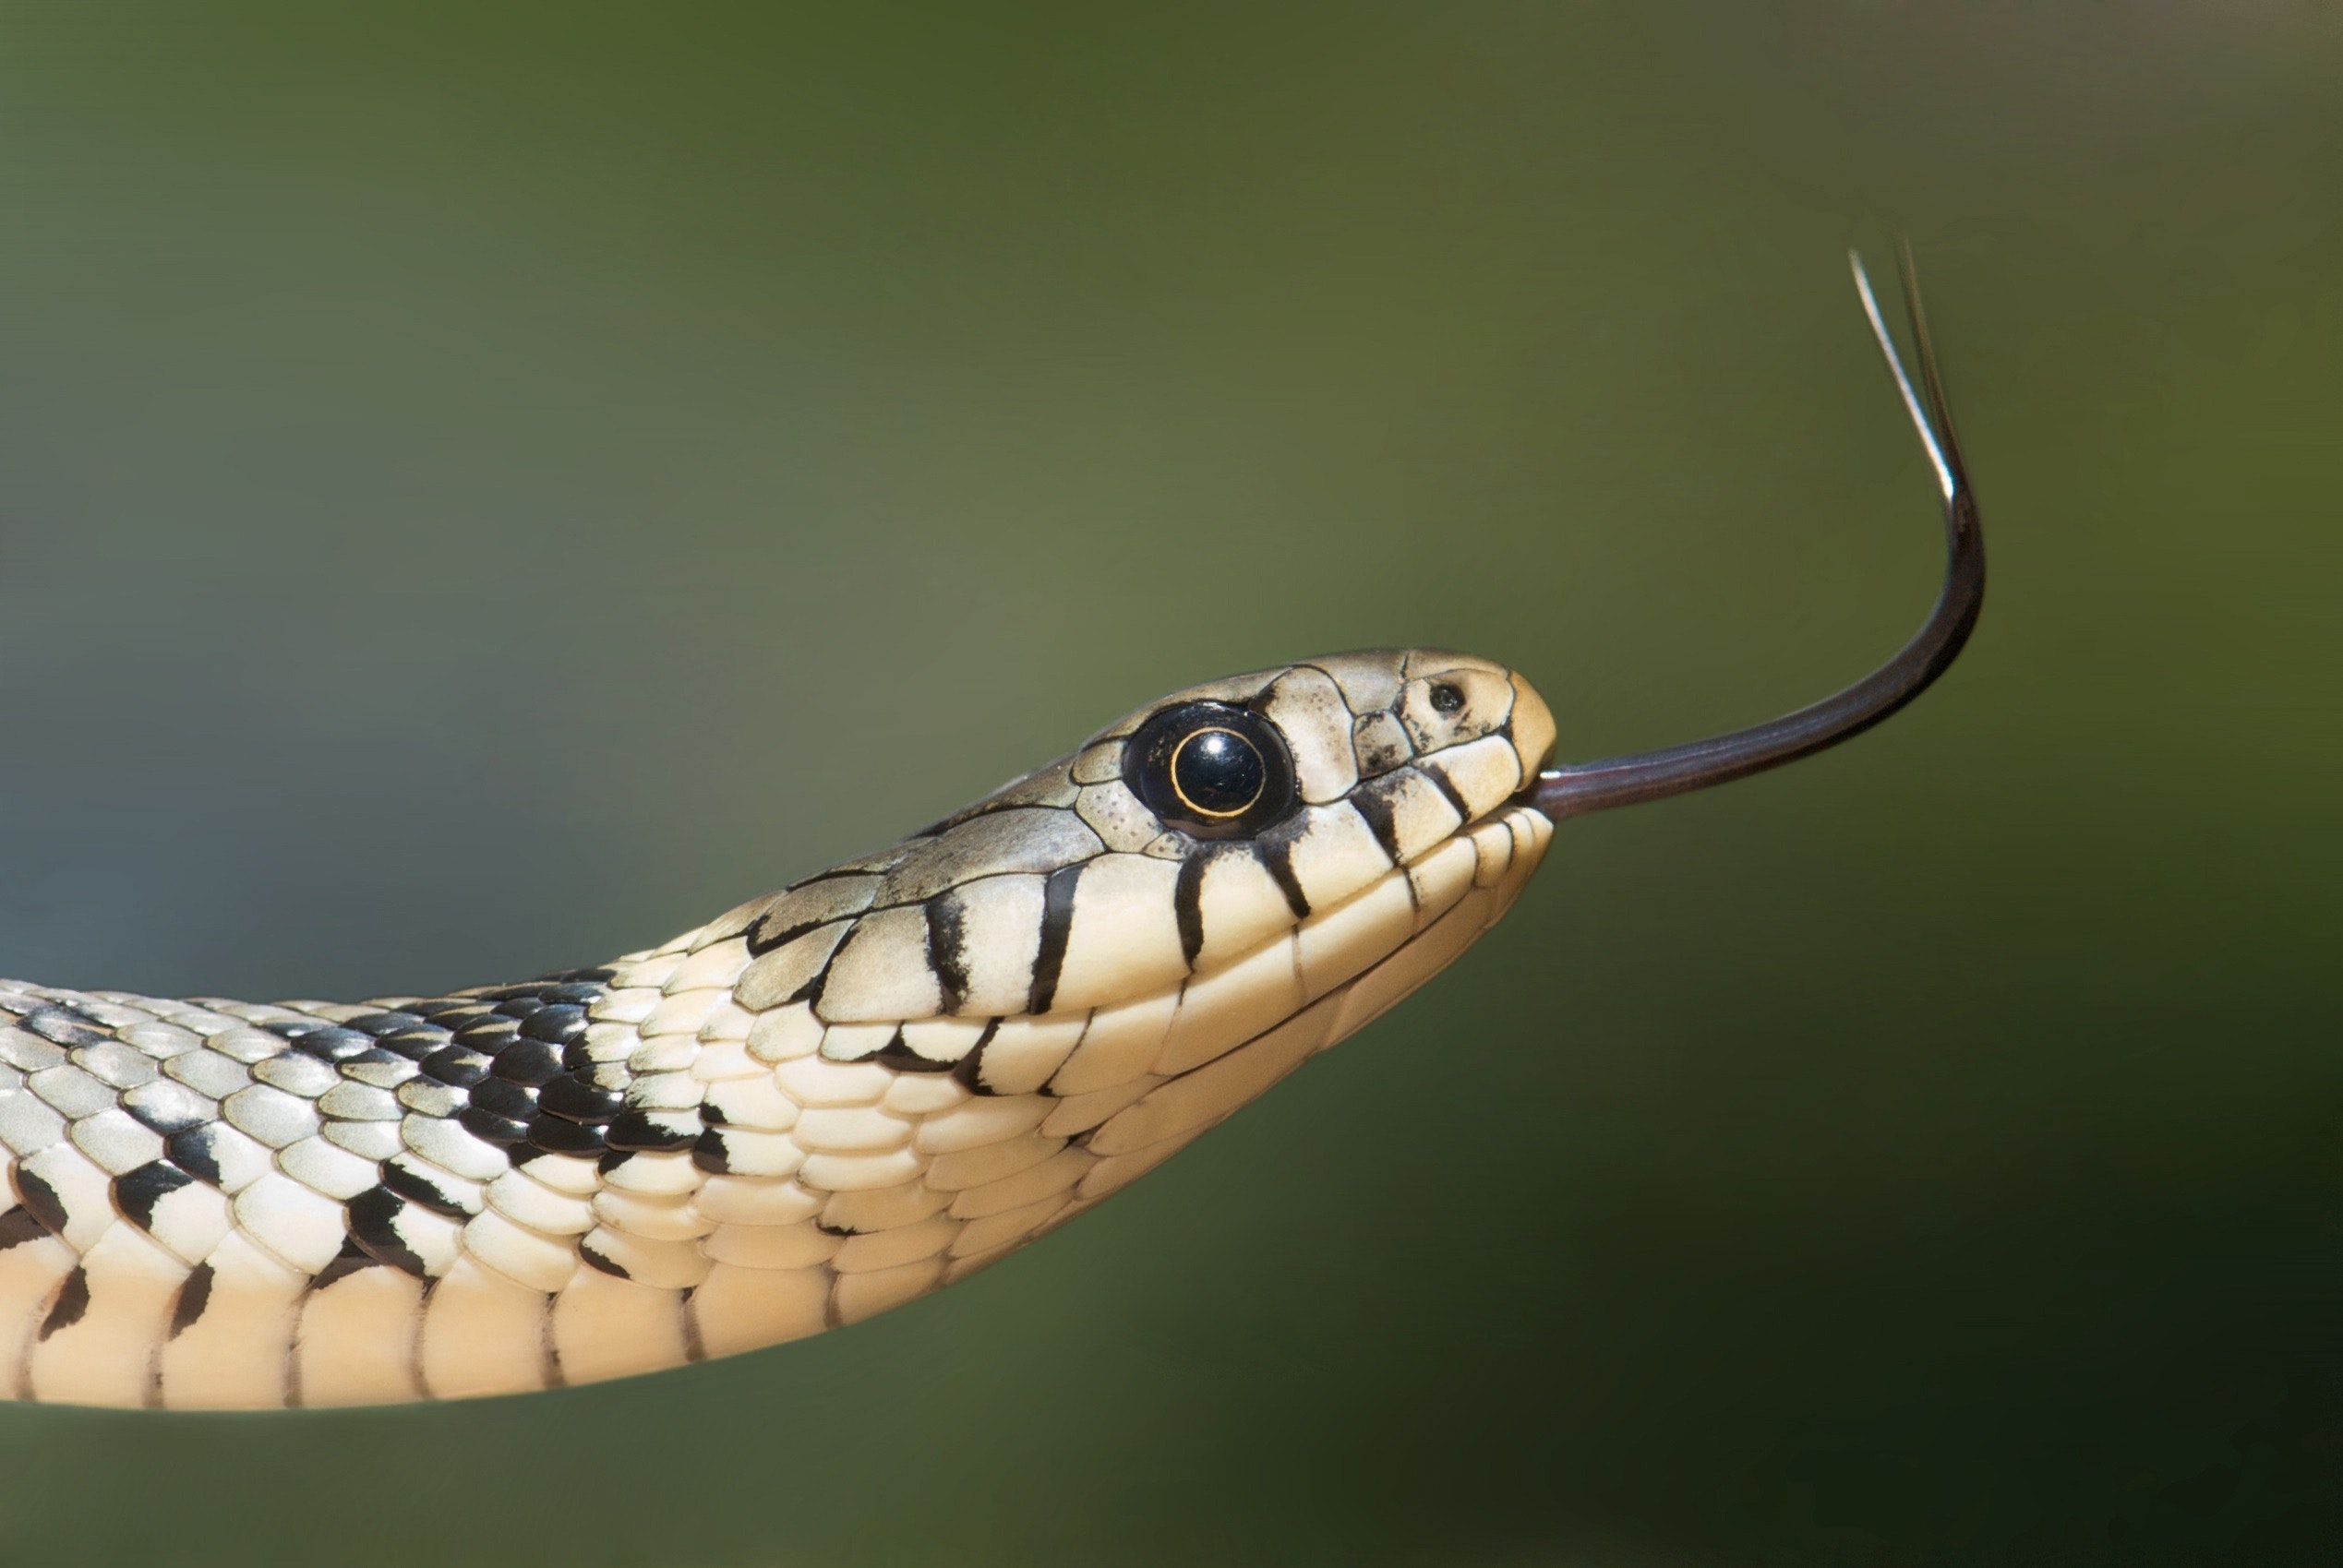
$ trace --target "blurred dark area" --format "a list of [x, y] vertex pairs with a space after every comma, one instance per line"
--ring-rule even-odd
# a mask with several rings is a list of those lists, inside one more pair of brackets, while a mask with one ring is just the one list
[[240, 1418], [0, 1406], [0, 1563], [725, 1568], [825, 1564], [2130, 1565], [2301, 1568], [2343, 1562], [2343, 1078], [2337, 1007], [2343, 346], [2343, 11], [2307, 0], [2149, 4], [996, 6], [0, 4], [0, 972], [62, 985], [269, 999], [435, 991], [609, 957], [931, 820], [1164, 689], [1350, 645], [1445, 643], [1508, 660], [1541, 685], [1574, 759], [1689, 739], [1796, 707], [1869, 668], [1924, 615], [1940, 562], [1928, 480], [1856, 310], [1842, 254], [1914, 241], [1985, 515], [1994, 582], [1971, 651], [1916, 708], [1839, 752], [1718, 792], [1571, 823], [1513, 916], [1444, 978], [1098, 1214], [973, 1281], [850, 1332], [646, 1380], [468, 1406]]

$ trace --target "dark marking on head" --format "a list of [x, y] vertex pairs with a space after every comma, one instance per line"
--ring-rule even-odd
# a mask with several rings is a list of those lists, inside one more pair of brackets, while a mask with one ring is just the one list
[[1475, 819], [1472, 809], [1442, 768], [1430, 760], [1417, 764], [1416, 772], [1432, 783], [1456, 811], [1462, 822], [1471, 823]]
[[13, 1164], [9, 1174], [21, 1206], [51, 1232], [61, 1235], [66, 1227], [67, 1215], [61, 1198], [46, 1181], [19, 1164]]
[[1395, 865], [1400, 864], [1400, 850], [1391, 789], [1385, 787], [1385, 781], [1377, 780], [1362, 784], [1349, 797], [1350, 803], [1367, 824], [1379, 845]]
[[1045, 902], [1027, 1011], [1036, 1014], [1047, 1012], [1054, 998], [1071, 931], [1077, 884], [1085, 863], [1079, 863], [1051, 872], [1045, 882]]
[[29, 1241], [40, 1239], [51, 1234], [50, 1229], [28, 1210], [20, 1206], [13, 1206], [0, 1215], [0, 1252]]
[[56, 1333], [71, 1326], [84, 1317], [90, 1303], [89, 1285], [85, 1267], [78, 1264], [66, 1277], [36, 1336], [43, 1343]]
[[1296, 833], [1274, 832], [1253, 845], [1256, 857], [1281, 891], [1292, 913], [1297, 920], [1307, 918], [1311, 912], [1309, 902], [1292, 863], [1292, 853]]
[[925, 901], [929, 963], [938, 981], [943, 1013], [955, 1015], [965, 1002], [968, 983], [964, 928], [964, 904], [955, 888]]
[[112, 1184], [112, 1196], [115, 1210], [142, 1231], [151, 1232], [154, 1210], [161, 1200], [174, 1192], [195, 1184], [195, 1179], [166, 1161], [154, 1161], [135, 1168], [115, 1179]]
[[208, 1306], [214, 1280], [214, 1269], [209, 1262], [196, 1265], [176, 1292], [166, 1337], [174, 1339], [186, 1329], [198, 1320]]
[[717, 1129], [708, 1128], [702, 1132], [693, 1143], [691, 1156], [695, 1167], [712, 1174], [722, 1174], [729, 1170], [728, 1153], [724, 1143], [722, 1134]]
[[1201, 889], [1213, 852], [1200, 849], [1181, 860], [1173, 892], [1174, 910], [1184, 962], [1190, 972], [1194, 972], [1201, 949], [1204, 934], [1200, 904]]

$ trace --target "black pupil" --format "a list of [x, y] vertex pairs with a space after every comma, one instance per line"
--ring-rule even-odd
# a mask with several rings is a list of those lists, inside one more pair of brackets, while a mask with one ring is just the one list
[[1260, 797], [1267, 783], [1266, 764], [1253, 743], [1232, 730], [1208, 727], [1196, 732], [1183, 741], [1172, 759], [1172, 785], [1184, 803], [1203, 815], [1219, 817], [1239, 816]]

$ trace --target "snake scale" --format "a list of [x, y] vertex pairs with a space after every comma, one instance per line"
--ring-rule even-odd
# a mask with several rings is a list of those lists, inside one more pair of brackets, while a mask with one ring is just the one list
[[1952, 661], [1982, 602], [1982, 543], [1907, 271], [1922, 389], [1906, 379], [1857, 266], [1865, 306], [1940, 482], [1948, 542], [1947, 583], [1928, 621], [1895, 660], [1840, 695], [1758, 728], [1671, 750], [1547, 771], [1556, 722], [1524, 677], [1484, 658], [1416, 648], [1316, 658], [1189, 688], [1132, 712], [1065, 756], [882, 852], [845, 863], [607, 964], [439, 996], [252, 1004], [0, 983], [0, 1141], [8, 1183], [0, 1221], [0, 1390], [21, 1399], [162, 1409], [326, 1406], [506, 1394], [629, 1375], [769, 1345], [859, 1321], [972, 1274], [1093, 1206], [1430, 979], [1506, 912], [1541, 862], [1557, 819], [1715, 784], [1827, 747], [1903, 706]]

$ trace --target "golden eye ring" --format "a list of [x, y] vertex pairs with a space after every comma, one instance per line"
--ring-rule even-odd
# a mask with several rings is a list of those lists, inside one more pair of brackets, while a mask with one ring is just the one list
[[1234, 821], [1257, 804], [1269, 781], [1259, 749], [1250, 738], [1226, 726], [1215, 724], [1196, 729], [1181, 739], [1171, 756], [1167, 774], [1172, 792], [1182, 805], [1200, 818], [1214, 821]]
[[1126, 743], [1123, 765], [1125, 784], [1166, 827], [1198, 840], [1226, 840], [1254, 835], [1292, 815], [1300, 805], [1290, 744], [1275, 724], [1251, 709], [1217, 701], [1193, 701], [1159, 712], [1142, 724]]

